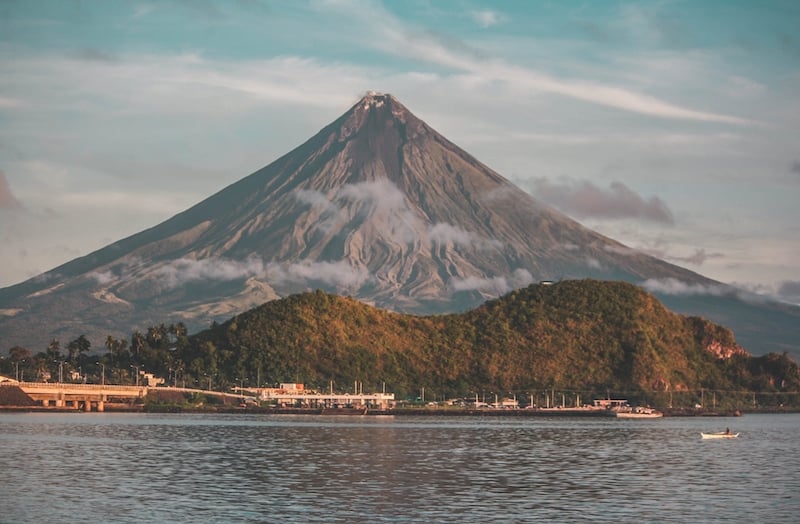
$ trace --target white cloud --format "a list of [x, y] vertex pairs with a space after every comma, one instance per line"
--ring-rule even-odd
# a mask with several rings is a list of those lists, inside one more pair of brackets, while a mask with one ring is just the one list
[[[252, 257], [242, 261], [214, 257], [197, 260], [183, 258], [161, 265], [153, 271], [152, 275], [166, 288], [173, 288], [197, 281], [227, 281], [251, 278], [262, 278], [272, 285], [295, 284], [306, 286], [317, 284], [333, 286], [343, 290], [355, 290], [371, 279], [369, 272], [366, 268], [353, 266], [345, 260], [333, 262], [317, 262], [307, 261], [291, 264], [265, 263], [260, 258]], [[115, 278], [112, 272], [94, 273], [93, 278], [102, 284], [106, 284]]]
[[736, 75], [734, 75], [729, 80], [728, 93], [729, 91], [730, 96], [737, 98], [750, 98], [764, 95], [767, 91], [766, 86], [751, 79]]
[[381, 233], [398, 242], [409, 244], [418, 241], [419, 220], [410, 208], [402, 191], [386, 178], [372, 181], [367, 181], [355, 184], [346, 184], [337, 192], [336, 199], [353, 203], [358, 207], [363, 207], [360, 211], [364, 216], [370, 216], [382, 223]]
[[664, 279], [648, 279], [640, 285], [649, 292], [669, 295], [684, 296], [705, 295], [734, 297], [747, 303], [756, 304], [779, 301], [800, 305], [800, 297], [797, 293], [796, 282], [783, 282], [789, 286], [780, 285], [777, 291], [771, 286], [756, 284], [752, 285], [736, 283], [730, 285], [724, 284], [691, 284], [672, 278]]
[[780, 283], [777, 293], [778, 298], [784, 301], [798, 305], [800, 305], [800, 281], [784, 281]]
[[351, 219], [351, 214], [363, 217], [368, 217], [380, 226], [379, 234], [400, 243], [410, 244], [418, 241], [419, 220], [409, 206], [402, 191], [388, 179], [382, 178], [374, 180], [342, 185], [331, 200], [325, 193], [314, 190], [302, 190], [295, 192], [294, 196], [298, 201], [308, 204], [313, 208], [321, 211], [323, 218], [319, 227], [326, 229], [346, 222]]
[[707, 253], [705, 249], [698, 247], [692, 255], [684, 256], [676, 256], [674, 255], [665, 257], [670, 260], [699, 266], [704, 264], [708, 260], [714, 258], [721, 258], [725, 256], [721, 253]]
[[470, 15], [475, 22], [482, 28], [487, 28], [496, 25], [502, 21], [504, 17], [499, 13], [495, 11], [487, 9], [482, 10], [476, 10], [470, 11]]
[[433, 242], [441, 244], [453, 243], [458, 245], [469, 246], [475, 243], [477, 236], [456, 226], [446, 223], [437, 223], [430, 227], [429, 232], [430, 237]]
[[[156, 279], [160, 285], [168, 289], [176, 288], [197, 281], [229, 281], [253, 278], [262, 279], [272, 285], [295, 284], [304, 286], [323, 285], [335, 287], [341, 290], [356, 290], [372, 278], [367, 268], [354, 266], [345, 260], [330, 262], [304, 261], [290, 264], [266, 263], [259, 257], [251, 257], [243, 261], [216, 257], [212, 257], [198, 260], [183, 258], [165, 263], [153, 269], [149, 276]], [[134, 279], [139, 277], [140, 261], [134, 260], [115, 270], [93, 272], [89, 276], [101, 285], [106, 285], [116, 280]]]
[[299, 263], [282, 265], [275, 263], [270, 264], [266, 267], [265, 276], [270, 283], [278, 285], [289, 283], [308, 285], [319, 283], [345, 289], [355, 290], [371, 280], [371, 276], [366, 268], [353, 266], [344, 260], [333, 262], [316, 262], [306, 261]]
[[383, 178], [378, 180], [361, 182], [354, 184], [344, 184], [337, 193], [337, 199], [341, 199], [352, 200], [372, 205], [375, 208], [385, 210], [389, 212], [396, 212], [403, 213], [409, 210], [403, 192], [395, 185], [387, 179]]
[[459, 42], [446, 41], [431, 34], [423, 34], [408, 27], [379, 4], [358, 2], [351, 4], [329, 4], [336, 9], [348, 12], [354, 19], [359, 20], [373, 33], [364, 40], [366, 44], [390, 53], [421, 60], [459, 71], [471, 73], [493, 82], [513, 85], [519, 92], [535, 91], [548, 93], [626, 111], [660, 118], [738, 124], [753, 123], [746, 119], [728, 115], [692, 109], [622, 87], [593, 81], [571, 79], [567, 80], [530, 68], [514, 65], [499, 59], [486, 59]]
[[[387, 178], [353, 184], [344, 184], [331, 200], [324, 193], [314, 190], [302, 190], [295, 192], [294, 196], [299, 201], [307, 204], [321, 212], [323, 217], [320, 227], [325, 228], [346, 221], [348, 212], [345, 206], [348, 202], [365, 208], [359, 210], [360, 215], [376, 217], [386, 224], [382, 232], [394, 239], [406, 243], [411, 243], [417, 240], [419, 228], [421, 221], [410, 208], [402, 191]], [[502, 247], [502, 243], [448, 223], [441, 222], [428, 227], [427, 234], [430, 241], [436, 244], [451, 244], [462, 247], [482, 250]]]
[[89, 273], [87, 277], [94, 280], [102, 286], [104, 286], [114, 281], [117, 277], [113, 271], [108, 270], [106, 271], [97, 271]]
[[720, 285], [709, 285], [689, 283], [678, 280], [674, 278], [667, 278], [663, 279], [648, 279], [642, 283], [642, 287], [650, 292], [681, 296], [690, 295], [706, 295], [719, 296], [731, 293], [731, 287]]
[[[85, 60], [82, 55], [51, 55], [21, 50], [3, 61], [4, 68], [10, 73], [0, 80], [7, 106], [25, 106], [30, 113], [81, 110], [84, 116], [80, 123], [84, 130], [98, 118], [107, 125], [111, 121], [122, 119], [132, 123], [144, 118], [170, 117], [173, 123], [183, 127], [201, 108], [204, 120], [246, 115], [249, 110], [263, 109], [263, 105], [288, 104], [300, 106], [305, 111], [343, 107], [369, 82], [367, 70], [354, 66], [288, 56], [242, 61], [218, 60], [194, 53], [172, 54], [121, 54], [117, 60]], [[22, 129], [27, 128], [29, 122], [21, 121]], [[185, 122], [175, 121], [174, 116], [180, 116]]]
[[481, 249], [485, 249], [502, 247], [502, 243], [496, 240], [488, 239], [476, 233], [468, 231], [448, 223], [437, 223], [429, 228], [428, 233], [431, 241], [437, 244], [452, 244], [468, 248]]
[[631, 255], [639, 253], [643, 253], [653, 257], [681, 264], [688, 264], [698, 266], [702, 266], [707, 260], [725, 258], [724, 254], [716, 252], [712, 253], [708, 253], [705, 248], [696, 248], [692, 254], [688, 255], [678, 255], [670, 253], [667, 249], [659, 245], [663, 242], [657, 242], [657, 246], [639, 249], [634, 249], [623, 246], [604, 246], [604, 250], [614, 253], [624, 255]]
[[192, 281], [205, 280], [227, 281], [248, 278], [263, 274], [265, 270], [263, 261], [257, 258], [252, 258], [242, 261], [218, 258], [210, 258], [197, 260], [182, 258], [157, 267], [154, 271], [155, 277], [167, 288], [176, 288]]
[[598, 270], [603, 269], [603, 266], [601, 262], [597, 259], [593, 257], [586, 257], [585, 262], [589, 268]]
[[533, 278], [530, 272], [525, 269], [519, 268], [513, 272], [510, 276], [485, 277], [469, 276], [465, 278], [460, 278], [456, 277], [452, 278], [449, 284], [454, 291], [479, 291], [490, 295], [497, 296], [507, 293], [512, 290], [526, 286], [533, 282]]
[[324, 213], [335, 213], [339, 211], [339, 207], [332, 202], [324, 193], [314, 190], [299, 190], [294, 193], [295, 198], [300, 202], [308, 204], [313, 208], [319, 209]]

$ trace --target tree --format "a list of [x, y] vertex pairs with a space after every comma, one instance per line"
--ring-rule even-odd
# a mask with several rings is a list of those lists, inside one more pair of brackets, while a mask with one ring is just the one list
[[67, 344], [68, 353], [68, 360], [74, 363], [76, 355], [80, 356], [88, 352], [91, 347], [91, 342], [87, 339], [85, 335], [81, 335]]
[[53, 360], [61, 360], [60, 346], [60, 342], [54, 338], [49, 344], [46, 350], [46, 358]]
[[14, 346], [9, 350], [9, 354], [10, 358], [13, 362], [20, 362], [29, 359], [31, 355], [28, 349], [21, 346]]
[[106, 340], [105, 345], [112, 357], [112, 360], [118, 363], [125, 359], [128, 345], [126, 339], [117, 339], [111, 335], [108, 335]]

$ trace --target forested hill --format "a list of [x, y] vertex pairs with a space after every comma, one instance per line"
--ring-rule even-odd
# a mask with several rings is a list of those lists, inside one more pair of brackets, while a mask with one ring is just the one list
[[450, 395], [463, 395], [482, 390], [519, 391], [552, 387], [588, 391], [683, 391], [703, 388], [737, 390], [781, 388], [798, 389], [798, 367], [785, 356], [752, 357], [735, 342], [732, 331], [697, 317], [685, 317], [668, 311], [656, 298], [630, 283], [580, 280], [547, 285], [531, 285], [465, 313], [423, 317], [399, 314], [371, 307], [355, 300], [316, 291], [269, 302], [190, 338], [188, 346], [178, 350], [189, 374], [218, 373], [253, 383], [258, 375], [262, 383], [297, 382], [326, 389], [331, 380], [342, 389], [360, 380], [370, 390], [383, 383], [399, 395], [414, 393], [422, 386]]

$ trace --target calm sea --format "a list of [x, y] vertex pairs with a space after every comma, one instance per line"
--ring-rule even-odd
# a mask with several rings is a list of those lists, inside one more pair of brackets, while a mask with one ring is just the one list
[[[127, 522], [349, 522], [535, 522], [539, 521], [662, 522], [800, 522], [800, 415], [748, 415], [738, 418], [669, 418], [653, 420], [558, 418], [434, 418], [339, 416], [178, 415], [77, 413], [73, 414], [0, 414], [0, 521], [12, 523]], [[700, 432], [726, 429], [741, 433], [740, 439], [701, 441]]]

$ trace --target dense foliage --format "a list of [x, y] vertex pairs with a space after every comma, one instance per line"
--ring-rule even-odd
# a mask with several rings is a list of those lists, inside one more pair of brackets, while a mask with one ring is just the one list
[[[547, 389], [601, 392], [725, 390], [797, 390], [800, 380], [797, 366], [785, 356], [772, 355], [754, 360], [736, 345], [731, 331], [696, 317], [688, 318], [669, 312], [651, 295], [628, 283], [584, 280], [532, 286], [511, 293], [465, 314], [422, 317], [397, 314], [377, 309], [351, 299], [318, 292], [302, 294], [266, 304], [192, 337], [181, 355], [193, 373], [212, 370], [249, 383], [301, 382], [325, 390], [332, 380], [341, 389], [359, 380], [371, 389], [386, 386], [401, 396], [416, 395], [423, 386], [438, 396], [466, 395], [481, 392], [527, 392]], [[714, 349], [728, 351], [725, 359]]]
[[705, 391], [729, 392], [728, 397], [750, 392], [774, 395], [800, 391], [800, 370], [786, 355], [771, 354], [754, 359], [736, 344], [731, 331], [700, 318], [679, 316], [665, 309], [657, 299], [637, 287], [626, 283], [585, 280], [528, 286], [466, 313], [424, 317], [398, 314], [369, 306], [352, 299], [314, 291], [267, 303], [190, 337], [182, 324], [158, 325], [132, 335], [130, 342], [108, 337], [103, 357], [88, 357], [89, 343], [82, 336], [67, 345], [68, 353], [62, 356], [57, 339], [45, 352], [32, 356], [23, 348], [12, 348], [9, 364], [37, 365], [39, 373], [56, 365], [95, 375], [102, 371], [111, 382], [131, 382], [142, 369], [166, 379], [169, 385], [222, 389], [237, 386], [272, 386], [282, 382], [295, 382], [319, 389], [351, 390], [358, 381], [365, 391], [385, 388], [401, 398], [417, 396], [425, 388], [429, 399], [490, 393], [529, 395], [546, 390], [594, 395], [619, 394], [665, 405], [681, 394], [683, 405], [694, 405]]

